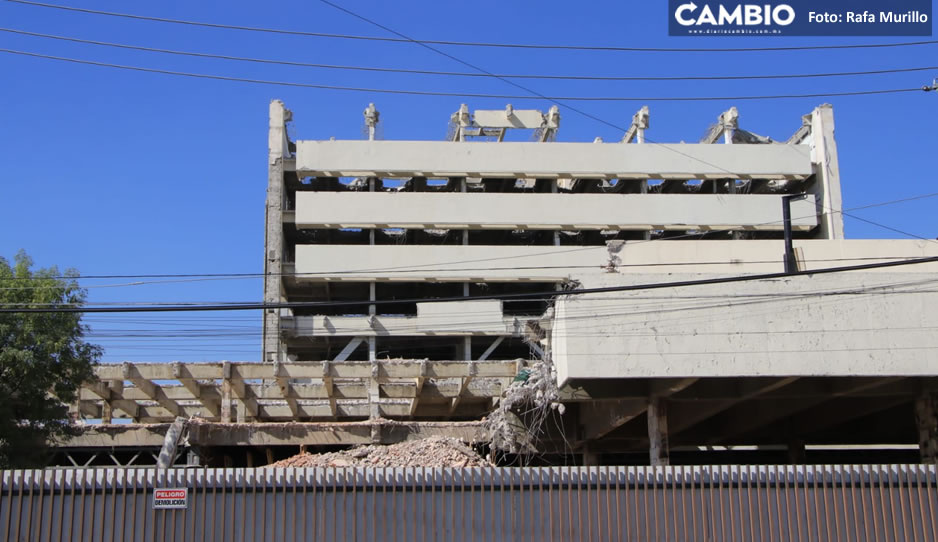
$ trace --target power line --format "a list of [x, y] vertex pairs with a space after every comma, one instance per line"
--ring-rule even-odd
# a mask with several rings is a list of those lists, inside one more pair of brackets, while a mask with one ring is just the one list
[[[492, 77], [494, 77], [541, 98], [560, 104], [559, 100], [573, 100], [588, 99], [597, 101], [602, 98], [550, 98], [528, 88], [508, 80], [503, 76], [496, 75], [483, 69], [407, 36], [326, 0], [320, 0], [324, 3], [394, 34], [398, 35], [406, 41], [416, 43], [431, 50]], [[181, 72], [171, 72], [164, 70], [154, 70], [146, 68], [132, 67], [86, 61], [41, 55], [34, 53], [27, 53], [8, 50], [3, 50], [7, 52], [47, 58], [114, 67], [134, 69], [179, 75], [204, 76], [203, 74], [188, 74]], [[624, 129], [598, 117], [567, 105], [570, 109], [592, 119], [620, 130]], [[906, 90], [883, 91], [868, 91], [857, 93], [839, 93], [836, 95], [851, 95], [872, 93], [917, 91], [920, 89], [904, 89]], [[686, 99], [750, 99], [755, 97], [732, 97], [720, 98], [708, 97], [706, 98], [681, 98]], [[789, 95], [783, 97], [814, 97], [819, 95]], [[639, 99], [643, 101], [654, 101], [659, 100], [663, 98], [658, 97], [649, 99]], [[272, 83], [266, 81], [235, 79], [250, 82], [261, 82]], [[356, 89], [375, 92], [381, 92], [381, 90], [373, 89]], [[328, 88], [321, 85], [315, 85], [314, 88]], [[504, 98], [504, 96], [497, 96], [491, 95], [490, 97]], [[510, 99], [525, 98], [527, 97], [510, 97]], [[220, 76], [208, 76], [212, 78], [223, 78]], [[615, 98], [614, 100], [623, 100], [623, 98]], [[355, 89], [344, 87], [348, 90]], [[438, 95], [441, 93], [433, 93]], [[451, 93], [444, 94], [451, 95]]]
[[[416, 273], [447, 272], [527, 270], [572, 269], [606, 269], [608, 265], [571, 265], [452, 268], [412, 269], [339, 270], [324, 272], [305, 272], [281, 273], [276, 276], [291, 278], [364, 274], [388, 272], [401, 273]], [[202, 276], [206, 278], [198, 279], [135, 281], [130, 283], [83, 286], [82, 289], [108, 288], [162, 284], [173, 284], [217, 280], [246, 279], [257, 279], [266, 277], [263, 273], [234, 273], [232, 274], [216, 274], [198, 275], [190, 274], [168, 275], [94, 275], [68, 278], [75, 279], [126, 278], [173, 276]], [[743, 264], [777, 264], [780, 260], [719, 260], [708, 261], [655, 262], [647, 263], [620, 263], [615, 265], [615, 269], [661, 267], [692, 267], [722, 265], [737, 266]], [[799, 260], [805, 262], [831, 262], [875, 260], [903, 260], [909, 256], [875, 256], [871, 257], [826, 258]], [[46, 288], [46, 286], [0, 286], [0, 290], [29, 290]], [[12, 277], [4, 280], [31, 280], [54, 279], [57, 277], [40, 277], [33, 279], [22, 277]], [[160, 304], [160, 302], [140, 301], [136, 304]], [[547, 279], [525, 282], [554, 282]], [[220, 304], [221, 302], [192, 302], [192, 304], [213, 303]], [[587, 247], [593, 249], [605, 248], [597, 245]], [[111, 304], [127, 304], [130, 302], [115, 302]], [[223, 302], [237, 304], [242, 302]]]
[[[723, 308], [732, 308], [797, 300], [805, 300], [807, 304], [802, 303], [759, 311], [748, 309], [743, 312], [737, 311], [731, 315], [726, 315], [724, 319], [753, 318], [760, 314], [775, 314], [810, 306], [828, 305], [845, 301], [844, 296], [848, 294], [865, 295], [910, 294], [918, 294], [922, 292], [935, 292], [931, 289], [895, 289], [907, 286], [917, 286], [935, 282], [935, 280], [879, 284], [848, 291], [837, 291], [825, 290], [803, 291], [796, 294], [784, 294], [790, 299], [763, 299], [739, 301], [728, 303], [702, 299], [689, 304], [663, 301], [659, 303], [648, 304], [649, 311], [642, 311], [642, 304], [631, 303], [636, 299], [650, 299], [646, 296], [628, 297], [629, 303], [627, 310], [621, 307], [622, 298], [615, 298], [620, 302], [612, 311], [598, 310], [568, 309], [565, 313], [565, 319], [571, 322], [568, 328], [572, 331], [561, 335], [567, 337], [587, 337], [596, 335], [583, 330], [593, 330], [597, 322], [606, 319], [627, 316], [645, 323], [645, 327], [637, 329], [634, 333], [624, 330], [624, 335], [639, 336], [643, 334], [641, 330], [651, 325], [658, 326], [666, 323], [676, 329], [685, 329], [685, 331], [667, 332], [657, 328], [655, 336], [670, 336], [686, 335], [686, 325], [693, 321], [705, 320], [703, 316], [687, 318], [687, 312], [718, 307]], [[158, 349], [173, 350], [178, 342], [167, 342], [154, 333], [134, 340], [132, 335], [108, 337], [100, 337], [94, 333], [88, 336], [110, 347], [121, 348]], [[205, 351], [217, 351], [222, 348], [230, 352], [228, 347], [236, 344], [235, 337], [257, 336], [257, 333], [233, 336], [229, 338], [210, 335], [215, 328], [208, 328], [204, 336], [170, 336], [166, 339], [178, 338], [185, 341], [177, 344], [188, 346], [206, 346], [214, 349]], [[446, 318], [446, 323], [432, 327], [441, 331], [463, 329], [464, 324], [455, 323]], [[683, 315], [679, 318], [659, 318], [664, 313], [678, 313]], [[823, 333], [832, 332], [861, 332], [861, 330], [839, 330], [816, 330]], [[104, 332], [133, 331], [113, 328], [109, 328]], [[806, 301], [810, 297], [823, 297], [825, 300]], [[450, 340], [454, 337], [441, 337], [437, 342]], [[182, 330], [168, 330], [169, 334], [182, 332]], [[778, 294], [770, 294], [762, 297], [777, 297]], [[834, 301], [829, 300], [830, 296], [840, 297]], [[925, 331], [918, 328], [910, 328], [906, 330]], [[576, 321], [585, 324], [578, 327]], [[225, 341], [225, 345], [219, 345], [219, 341]], [[907, 328], [886, 328], [892, 330]], [[642, 314], [653, 320], [647, 320]], [[128, 339], [132, 342], [120, 342]], [[766, 332], [772, 334], [775, 330]]]
[[[737, 100], [849, 96], [906, 92], [916, 92], [923, 89], [897, 89], [816, 94], [761, 96], [711, 97], [693, 97], [675, 98], [661, 97], [637, 98], [560, 97], [549, 97], [484, 69], [424, 43], [419, 42], [403, 34], [327, 0], [320, 0], [321, 2], [403, 38], [482, 73], [498, 79], [533, 95], [569, 109], [583, 116], [620, 131], [626, 131], [623, 127], [561, 101], [692, 101]], [[355, 87], [343, 87], [239, 78], [163, 70], [98, 62], [26, 52], [0, 49], [2, 52], [102, 66], [165, 74], [265, 84], [278, 84], [325, 89], [386, 93], [473, 97], [508, 99], [528, 99], [528, 96], [517, 96], [445, 93], [424, 91], [409, 91], [382, 89], [366, 89]], [[728, 172], [725, 168], [720, 167], [672, 148], [666, 147], [673, 152]], [[647, 138], [648, 143], [660, 144]]]
[[[569, 104], [562, 103], [562, 99], [549, 98], [532, 89], [506, 78], [497, 76], [482, 68], [430, 45], [418, 41], [406, 35], [369, 18], [328, 0], [320, 0], [321, 3], [325, 4], [356, 18], [438, 54], [484, 74], [487, 74], [528, 93], [564, 107], [585, 117], [622, 132], [627, 132], [625, 128], [615, 123], [606, 120]], [[646, 141], [652, 144], [660, 145], [664, 148], [682, 156], [724, 171], [732, 175], [729, 170], [683, 152], [671, 146], [665, 146], [646, 137]], [[914, 90], [930, 91], [929, 86]], [[733, 100], [749, 99], [737, 97], [728, 99]], [[660, 100], [641, 100], [645, 101], [662, 101]]]
[[[669, 313], [678, 313], [682, 315], [679, 320], [687, 321], [686, 315], [688, 311], [721, 308], [727, 309], [771, 303], [775, 304], [793, 301], [800, 302], [788, 308], [772, 308], [771, 313], [801, 308], [802, 302], [810, 298], [855, 295], [865, 296], [934, 293], [938, 292], [933, 288], [921, 288], [922, 284], [934, 284], [938, 279], [908, 283], [889, 283], [866, 286], [860, 289], [803, 291], [783, 294], [751, 294], [670, 298], [663, 295], [651, 304], [633, 303], [647, 298], [639, 296], [628, 297], [629, 307], [621, 306], [622, 298], [590, 298], [595, 301], [616, 301], [616, 305], [606, 305], [611, 311], [595, 307], [565, 310], [564, 319], [573, 322], [579, 321], [588, 324], [584, 329], [591, 328], [594, 321], [628, 316], [647, 323], [667, 322], [657, 317]], [[172, 329], [124, 328], [108, 327], [90, 332], [86, 336], [109, 338], [153, 338], [157, 337], [221, 339], [227, 337], [247, 337], [261, 334], [263, 327], [259, 324], [246, 326], [215, 326], [195, 328]], [[469, 323], [456, 319], [462, 312], [454, 311], [420, 319], [427, 322], [439, 322], [432, 326], [435, 332], [463, 331]], [[390, 315], [379, 315], [388, 325], [414, 316]], [[517, 316], [521, 319], [538, 319], [540, 315]], [[754, 312], [747, 310], [741, 317], [755, 316]], [[132, 320], [122, 320], [118, 323], [132, 323]], [[891, 327], [887, 329], [921, 329]], [[569, 329], [576, 329], [575, 324], [570, 324]], [[623, 335], [635, 335], [624, 330]], [[728, 304], [724, 299], [734, 299]], [[697, 332], [704, 335], [709, 332]], [[658, 318], [652, 322], [651, 317]], [[369, 317], [362, 315], [363, 320]], [[410, 336], [405, 333], [399, 336]], [[843, 330], [828, 330], [834, 332]]]
[[[413, 267], [392, 267], [358, 270], [338, 270], [318, 272], [299, 272], [272, 274], [256, 273], [169, 273], [135, 274], [63, 275], [35, 277], [9, 277], [2, 280], [22, 280], [26, 281], [40, 279], [83, 280], [124, 279], [194, 279], [217, 280], [263, 278], [267, 276], [275, 276], [297, 278], [330, 275], [344, 275], [383, 272], [430, 272], [444, 269], [432, 266], [495, 261], [532, 256], [532, 253], [518, 256], [489, 258], [435, 263]], [[830, 212], [843, 214], [901, 234], [932, 242], [936, 241], [849, 214], [846, 212], [874, 208], [930, 198], [938, 196], [938, 192], [934, 192], [857, 206], [844, 210], [835, 210]], [[619, 263], [616, 268], [639, 268], [646, 267], [739, 264], [731, 261], [694, 261], [682, 262]], [[549, 269], [596, 268], [597, 265], [571, 265], [558, 266], [527, 266], [455, 268], [445, 268], [446, 271], [524, 270], [537, 269]], [[890, 257], [878, 256], [874, 257], [833, 258], [818, 258], [804, 261], [823, 262], [904, 259], [908, 256], [898, 256]], [[553, 254], [561, 254], [599, 249], [601, 245], [579, 246], [563, 250], [553, 250], [534, 255]], [[635, 240], [627, 245], [633, 246], [650, 242], [681, 240], [690, 237], [700, 237], [697, 233], [652, 240]], [[133, 283], [99, 286], [108, 287], [186, 282], [200, 282], [195, 280], [171, 280], [167, 281], [137, 281]], [[0, 290], [31, 289], [39, 287], [0, 287]], [[750, 264], [775, 263], [775, 261], [754, 260], [745, 262]], [[760, 224], [765, 225], [780, 222], [773, 221]], [[84, 288], [92, 288], [99, 287], [95, 285]]]
[[930, 242], [936, 242], [936, 240], [928, 238], [883, 224], [848, 213], [844, 212], [843, 214], [848, 217], [897, 233], [909, 237]]
[[[621, 330], [624, 336], [680, 336], [687, 335], [686, 324], [692, 321], [704, 320], [705, 317], [670, 319], [659, 319], [662, 314], [670, 312], [686, 314], [688, 310], [695, 310], [715, 308], [733, 308], [771, 302], [788, 301], [775, 299], [762, 299], [764, 300], [737, 302], [728, 304], [709, 301], [705, 303], [671, 307], [656, 305], [654, 310], [643, 312], [634, 310], [631, 302], [627, 310], [620, 307], [611, 312], [590, 310], [568, 310], [565, 314], [565, 320], [570, 320], [569, 331], [557, 337], [579, 337], [600, 336], [588, 331], [595, 329], [597, 322], [611, 318], [619, 318], [626, 316], [636, 318], [645, 323], [645, 327], [633, 331]], [[139, 346], [144, 349], [178, 345], [211, 347], [221, 341], [226, 341], [224, 347], [236, 344], [232, 339], [220, 336], [216, 337], [208, 334], [201, 337], [177, 336], [168, 336], [167, 339], [181, 339], [185, 341], [169, 343], [155, 335], [141, 336], [137, 341], [133, 341], [134, 337], [129, 334], [124, 336], [118, 335], [112, 338], [95, 336], [94, 338], [109, 346], [124, 347]], [[825, 297], [847, 294], [868, 295], [881, 295], [897, 293], [916, 294], [924, 291], [933, 292], [935, 290], [886, 290], [896, 285], [883, 284], [854, 291], [816, 291], [803, 293], [796, 298], [803, 299], [811, 297]], [[759, 314], [775, 314], [809, 306], [830, 305], [831, 301], [815, 300], [808, 303], [770, 309], [766, 311], [737, 311], [725, 319], [752, 318]], [[654, 333], [647, 333], [648, 326], [658, 326], [667, 322], [675, 329], [682, 329], [674, 332], [662, 331], [659, 326]], [[446, 329], [463, 329], [464, 324], [449, 322], [433, 328], [445, 333]], [[869, 330], [853, 329], [838, 329], [834, 330], [815, 330], [819, 333], [864, 332]], [[901, 328], [889, 327], [890, 331], [901, 330], [922, 332], [929, 328]], [[768, 330], [765, 334], [774, 334], [797, 333], [797, 330]], [[437, 343], [455, 339], [451, 337], [437, 337]], [[258, 333], [235, 336], [245, 338], [258, 335]], [[740, 334], [763, 334], [760, 330]], [[694, 335], [706, 335], [708, 332], [695, 332]], [[653, 320], [646, 320], [641, 314], [646, 314]], [[120, 342], [124, 340], [131, 340], [131, 342]], [[418, 340], [412, 336], [408, 339]]]
[[95, 307], [68, 306], [25, 308], [0, 308], [0, 313], [73, 313], [172, 312], [246, 310], [356, 306], [484, 300], [543, 299], [551, 299], [558, 296], [578, 295], [599, 293], [648, 290], [755, 281], [887, 268], [938, 262], [938, 256], [895, 261], [808, 270], [787, 273], [783, 272], [722, 277], [705, 279], [591, 288], [584, 288], [556, 291], [494, 294], [486, 295], [380, 300], [308, 302], [251, 303], [245, 304], [155, 306]]
[[[934, 283], [937, 279], [882, 283], [848, 291], [826, 290], [801, 291], [796, 293], [768, 294], [761, 299], [726, 302], [708, 299], [715, 296], [681, 296], [695, 300], [691, 303], [668, 300], [668, 296], [630, 296], [628, 306], [622, 307], [623, 298], [605, 298], [619, 301], [614, 305], [606, 305], [613, 310], [567, 308], [564, 319], [570, 321], [569, 332], [557, 336], [572, 337], [597, 336], [591, 332], [603, 320], [628, 316], [635, 323], [642, 323], [642, 327], [634, 328], [627, 324], [621, 333], [630, 336], [642, 336], [652, 325], [656, 336], [672, 336], [687, 335], [687, 325], [695, 321], [708, 321], [704, 315], [687, 318], [688, 312], [719, 307], [725, 309], [745, 308], [723, 316], [725, 320], [749, 318], [801, 309], [810, 306], [816, 307], [848, 301], [847, 294], [872, 295], [906, 294], [917, 295], [922, 292], [933, 292], [933, 289], [922, 289], [918, 286]], [[145, 350], [183, 351], [194, 346], [211, 348], [203, 352], [232, 351], [233, 346], [255, 344], [240, 342], [260, 332], [232, 335], [230, 331], [204, 327], [200, 336], [188, 335], [192, 330], [169, 330], [138, 336], [131, 330], [119, 328], [106, 328], [100, 335], [94, 332], [87, 336], [109, 348]], [[432, 327], [441, 331], [463, 329], [463, 325], [448, 319]], [[647, 303], [645, 311], [642, 303], [633, 303], [638, 299], [661, 299], [660, 303]], [[819, 333], [863, 332], [862, 330], [815, 330]], [[772, 308], [753, 310], [749, 307], [759, 304], [773, 304]], [[890, 327], [886, 329], [924, 332], [926, 329]], [[679, 318], [661, 318], [665, 313], [681, 314]], [[672, 332], [661, 329], [663, 323], [676, 330]], [[439, 337], [437, 342], [452, 340], [453, 337]], [[798, 301], [802, 302], [779, 306], [780, 302]], [[786, 333], [779, 330], [769, 330], [767, 334]], [[785, 295], [787, 299], [774, 299], [780, 295]], [[409, 338], [423, 343], [426, 339]], [[212, 331], [223, 331], [214, 337]], [[742, 294], [753, 298], [756, 294]], [[166, 334], [166, 338], [160, 338], [158, 334]], [[694, 332], [704, 335], [708, 332]], [[590, 297], [595, 300], [602, 297]]]
[[327, 33], [212, 23], [105, 11], [24, 0], [7, 0], [14, 3], [91, 14], [200, 27], [311, 37], [401, 43], [415, 42], [433, 45], [544, 50], [563, 50], [625, 52], [725, 53], [740, 52], [801, 51], [853, 49], [888, 48], [929, 45], [936, 44], [938, 40], [931, 40], [878, 44], [872, 43], [856, 44], [771, 47], [719, 48], [668, 48], [574, 45], [552, 44], [535, 44], [431, 40]]
[[[531, 99], [531, 96], [458, 92], [448, 92], [356, 87], [305, 83], [225, 76], [110, 63], [42, 54], [33, 52], [0, 48], [0, 52], [17, 55], [135, 71], [196, 78], [269, 85], [342, 91], [426, 96], [463, 97], [486, 99], [501, 99], [522, 100]], [[579, 96], [552, 97], [536, 94], [536, 97], [556, 103], [567, 101], [612, 102], [720, 101], [731, 101], [853, 96], [921, 92], [921, 88], [904, 88], [900, 89], [884, 89], [861, 91], [776, 95], [669, 97], [654, 96], [648, 97], [601, 97]], [[587, 113], [581, 113], [621, 131], [621, 127], [614, 125]], [[568, 109], [579, 112], [576, 108], [567, 104]], [[492, 74], [495, 77], [508, 80]]]
[[[449, 54], [426, 43], [421, 42], [327, 0], [319, 0], [323, 3], [398, 36], [403, 41], [414, 43], [489, 76], [493, 77], [540, 98], [565, 107], [583, 116], [620, 131], [626, 131], [623, 127], [561, 101], [642, 101], [646, 102], [665, 101], [693, 101], [770, 99], [849, 96], [909, 92], [916, 92], [923, 89], [894, 89], [817, 94], [759, 96], [713, 97], [695, 97], [673, 98], [665, 97], [629, 98], [565, 97], [561, 98], [545, 96], [531, 89]], [[383, 93], [428, 95], [512, 99], [527, 99], [527, 96], [517, 96], [445, 93], [422, 91], [408, 91], [381, 89], [365, 89], [354, 87], [342, 87], [227, 77], [111, 64], [11, 50], [0, 50], [4, 52], [102, 66], [174, 75], [236, 81], [326, 89]], [[22, 0], [10, 0], [29, 4], [92, 12], [92, 11]], [[670, 149], [678, 154], [687, 155], [675, 149]], [[701, 162], [707, 163], [697, 158], [690, 157]], [[99, 12], [103, 14], [112, 14], [105, 12]], [[647, 140], [653, 144], [657, 142]]]
[[[103, 275], [61, 275], [37, 278], [75, 280], [128, 279], [222, 279], [265, 278], [265, 273], [154, 273], [152, 274], [120, 275], [115, 274]], [[429, 264], [415, 267], [387, 267], [374, 269], [342, 270], [301, 273], [276, 273], [268, 276], [293, 277], [305, 277], [329, 275], [346, 275], [394, 271], [419, 273], [442, 270], [431, 266], [445, 264], [458, 264], [509, 259], [504, 257]], [[938, 192], [931, 193], [866, 204], [841, 210], [827, 210], [834, 213], [838, 213], [905, 235], [926, 241], [935, 242], [935, 240], [926, 238], [850, 214], [847, 212], [881, 207], [936, 197]], [[446, 271], [494, 271], [512, 269], [592, 269], [597, 265], [564, 265], [556, 266], [447, 268]], [[711, 265], [734, 264], [738, 262], [708, 261], [694, 261], [692, 262], [667, 262], [618, 264], [616, 268], [647, 267], [664, 267], [690, 265]], [[907, 256], [878, 256], [872, 257], [838, 258], [818, 258], [804, 261], [817, 262], [824, 262], [903, 259]], [[650, 242], [672, 241], [701, 235], [694, 233], [654, 240], [638, 240], [629, 243], [629, 247]], [[595, 246], [580, 246], [567, 250], [548, 252], [552, 254], [561, 254], [602, 248], [600, 244]], [[163, 281], [141, 281], [127, 285], [146, 284], [161, 284]], [[35, 280], [27, 277], [10, 277], [3, 280]], [[744, 263], [774, 263], [769, 261], [753, 260]], [[531, 253], [520, 256], [512, 256], [512, 258], [529, 257]], [[101, 287], [114, 287], [122, 285], [104, 285]], [[765, 225], [780, 222], [774, 221], [761, 224]], [[1, 289], [17, 289], [17, 287], [6, 287]]]
[[736, 80], [766, 80], [864, 76], [938, 70], [938, 66], [931, 66], [840, 72], [788, 74], [690, 76], [597, 76], [542, 74], [495, 74], [395, 68], [327, 64], [273, 59], [248, 57], [140, 46], [41, 33], [9, 28], [0, 28], [0, 32], [4, 32], [63, 41], [139, 51], [194, 57], [309, 68], [407, 74], [461, 77], [499, 77], [516, 79], [567, 80], [596, 81], [713, 81]]
[[[421, 43], [404, 34], [337, 4], [329, 0], [319, 0], [323, 3], [347, 14], [423, 47], [484, 74], [487, 74], [515, 87], [569, 109], [583, 116], [620, 131], [625, 132], [625, 128], [569, 104], [565, 104], [558, 99], [548, 98], [536, 91], [505, 78], [495, 75], [480, 67], [425, 43]], [[690, 155], [671, 146], [664, 145], [646, 137], [647, 142], [658, 145], [675, 153], [685, 157], [721, 170], [732, 175], [730, 171], [725, 168]], [[917, 90], [929, 91], [932, 89], [927, 86]], [[872, 224], [881, 226], [888, 229], [893, 229], [870, 221], [866, 221]], [[735, 100], [748, 99], [738, 97], [729, 99]], [[829, 209], [830, 213], [838, 211]]]

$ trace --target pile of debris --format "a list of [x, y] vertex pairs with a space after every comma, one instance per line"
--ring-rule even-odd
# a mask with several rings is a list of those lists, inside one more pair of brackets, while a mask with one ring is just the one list
[[[547, 419], [556, 410], [561, 416], [566, 408], [559, 401], [559, 392], [556, 385], [556, 377], [553, 366], [549, 359], [545, 361], [539, 360], [531, 364], [519, 374], [504, 392], [498, 406], [484, 421], [483, 428], [493, 449], [514, 454], [523, 453], [534, 454], [538, 452], [538, 441], [543, 435]], [[524, 413], [524, 420], [517, 414]]]
[[409, 441], [391, 445], [366, 445], [347, 450], [317, 454], [304, 453], [267, 465], [271, 468], [284, 467], [420, 467], [434, 468], [449, 467], [454, 468], [490, 466], [492, 465], [458, 439], [445, 437], [431, 437], [421, 440]]

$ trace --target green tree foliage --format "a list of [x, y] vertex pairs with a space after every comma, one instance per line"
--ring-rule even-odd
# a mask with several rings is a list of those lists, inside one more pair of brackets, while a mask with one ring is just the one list
[[[78, 387], [84, 381], [93, 379], [93, 369], [101, 355], [101, 348], [82, 340], [88, 328], [81, 324], [81, 313], [54, 312], [50, 313], [0, 313], [0, 467], [37, 465], [42, 459], [49, 440], [67, 436], [72, 428], [69, 423], [67, 405], [76, 400]], [[33, 261], [22, 251], [16, 255], [13, 265], [0, 256], [0, 304], [27, 307], [78, 306], [84, 303], [87, 294], [74, 279], [60, 279], [57, 268], [31, 270]], [[74, 271], [67, 271], [65, 277], [78, 276]]]

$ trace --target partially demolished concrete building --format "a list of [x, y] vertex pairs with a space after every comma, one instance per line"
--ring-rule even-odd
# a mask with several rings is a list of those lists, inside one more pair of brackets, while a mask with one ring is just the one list
[[[317, 446], [394, 441], [439, 433], [473, 441], [496, 440], [495, 446], [512, 452], [577, 455], [584, 462], [668, 462], [670, 449], [689, 462], [709, 461], [714, 446], [755, 446], [803, 461], [806, 446], [919, 445], [925, 458], [936, 454], [935, 391], [938, 385], [937, 264], [869, 266], [938, 255], [938, 243], [916, 240], [846, 240], [832, 107], [823, 104], [803, 117], [788, 141], [775, 141], [740, 128], [736, 108], [726, 111], [699, 144], [648, 143], [649, 110], [641, 109], [620, 142], [555, 142], [560, 123], [559, 110], [456, 111], [446, 141], [390, 141], [375, 139], [380, 116], [374, 105], [365, 110], [368, 139], [357, 141], [291, 141], [286, 132], [292, 115], [278, 100], [270, 104], [269, 165], [266, 224], [263, 364], [238, 363], [110, 366], [99, 369], [101, 381], [82, 392], [81, 412], [90, 417], [130, 416], [138, 422], [163, 425], [90, 428], [68, 446], [78, 449], [160, 446], [168, 424], [178, 416], [200, 418], [189, 429], [188, 444], [194, 448]], [[508, 130], [531, 130], [530, 141], [505, 140]], [[860, 269], [814, 275], [798, 272], [850, 266]], [[786, 252], [786, 222], [794, 239]]]

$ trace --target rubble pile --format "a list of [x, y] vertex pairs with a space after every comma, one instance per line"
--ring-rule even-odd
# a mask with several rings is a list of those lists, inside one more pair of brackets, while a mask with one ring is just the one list
[[473, 450], [457, 439], [444, 437], [432, 437], [424, 439], [399, 443], [392, 445], [366, 445], [347, 450], [318, 454], [302, 453], [266, 466], [271, 468], [288, 467], [423, 467], [431, 468], [450, 467], [458, 468], [491, 466], [490, 464]]

